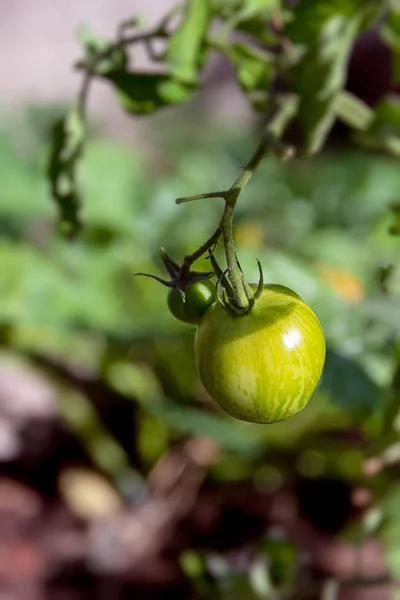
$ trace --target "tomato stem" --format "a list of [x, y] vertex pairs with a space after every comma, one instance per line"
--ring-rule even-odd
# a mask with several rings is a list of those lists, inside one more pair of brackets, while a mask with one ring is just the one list
[[231, 285], [232, 293], [232, 307], [235, 313], [244, 313], [248, 311], [250, 305], [243, 284], [243, 275], [236, 261], [236, 254], [233, 236], [233, 216], [236, 199], [231, 202], [227, 200], [221, 222], [221, 226], [224, 243], [225, 252], [228, 269], [228, 278]]
[[[180, 273], [183, 279], [189, 275], [191, 266], [194, 262], [217, 244], [222, 234], [227, 266], [225, 281], [225, 292], [227, 309], [236, 315], [245, 314], [250, 310], [258, 296], [254, 294], [245, 279], [236, 254], [233, 233], [233, 217], [236, 204], [241, 193], [250, 180], [254, 172], [266, 154], [272, 152], [283, 161], [289, 158], [294, 154], [293, 148], [283, 143], [272, 133], [268, 130], [263, 136], [255, 152], [243, 169], [240, 175], [228, 190], [204, 193], [176, 199], [176, 203], [180, 204], [208, 198], [222, 198], [225, 202], [224, 210], [219, 224], [212, 236], [193, 253], [185, 256]], [[218, 278], [221, 274], [214, 269]]]
[[250, 180], [254, 172], [266, 154], [272, 150], [276, 154], [287, 159], [292, 155], [293, 150], [270, 133], [266, 132], [253, 155], [248, 162], [241, 173], [232, 186], [225, 194], [225, 209], [220, 224], [224, 242], [225, 252], [228, 269], [228, 277], [232, 288], [233, 298], [232, 305], [233, 311], [237, 314], [243, 314], [249, 311], [254, 303], [254, 297], [244, 277], [236, 254], [233, 236], [233, 216], [235, 207], [238, 199], [241, 193]]
[[181, 273], [184, 275], [189, 273], [191, 265], [198, 259], [202, 257], [205, 253], [216, 245], [221, 235], [221, 230], [219, 225], [212, 236], [193, 253], [185, 256], [181, 269]]

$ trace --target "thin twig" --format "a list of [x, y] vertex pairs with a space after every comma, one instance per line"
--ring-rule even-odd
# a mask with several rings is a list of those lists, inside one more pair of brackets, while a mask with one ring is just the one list
[[183, 274], [189, 272], [191, 266], [194, 262], [200, 258], [211, 248], [217, 244], [219, 239], [221, 235], [221, 230], [219, 226], [218, 227], [210, 238], [201, 246], [193, 253], [185, 256], [182, 267], [181, 271]]
[[126, 37], [122, 37], [122, 30], [118, 27], [117, 34], [117, 40], [107, 46], [104, 50], [100, 52], [89, 62], [84, 61], [80, 61], [74, 66], [78, 69], [85, 69], [86, 71], [78, 96], [78, 108], [80, 115], [84, 118], [86, 111], [86, 107], [91, 81], [96, 75], [96, 68], [102, 61], [110, 56], [117, 51], [140, 42], [144, 43], [148, 51], [149, 49], [149, 43], [156, 38], [164, 38], [168, 37], [167, 27], [171, 18], [182, 10], [182, 6], [180, 5], [168, 12], [156, 26], [149, 30], [136, 33]]

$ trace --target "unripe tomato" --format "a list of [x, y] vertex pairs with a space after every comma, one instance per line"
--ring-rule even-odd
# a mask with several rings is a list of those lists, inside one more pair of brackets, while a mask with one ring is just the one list
[[206, 311], [212, 304], [215, 299], [214, 291], [215, 285], [209, 280], [205, 280], [192, 283], [185, 292], [185, 300], [183, 300], [181, 292], [175, 288], [171, 288], [168, 294], [168, 306], [172, 314], [178, 319], [187, 323], [198, 324]]
[[318, 383], [325, 360], [325, 341], [323, 331], [318, 318], [308, 305], [293, 291], [281, 285], [266, 285], [260, 297], [247, 315], [234, 316], [226, 312], [216, 302], [209, 308], [199, 324], [195, 342], [195, 360], [201, 381], [212, 398], [227, 412], [238, 419], [258, 423], [271, 423], [284, 420], [294, 415], [304, 408]]

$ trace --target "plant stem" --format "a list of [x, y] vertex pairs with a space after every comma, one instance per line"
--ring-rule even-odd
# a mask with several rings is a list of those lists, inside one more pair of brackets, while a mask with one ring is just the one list
[[269, 133], [265, 133], [258, 147], [240, 175], [226, 194], [225, 201], [225, 209], [220, 224], [224, 242], [225, 252], [228, 269], [228, 277], [232, 287], [234, 307], [240, 314], [248, 311], [250, 304], [243, 275], [236, 258], [236, 254], [233, 236], [233, 217], [234, 211], [239, 195], [250, 180], [254, 172], [266, 154], [272, 149], [277, 153], [282, 153], [286, 146]]
[[220, 192], [215, 192], [199, 194], [191, 196], [181, 198], [177, 198], [175, 201], [176, 204], [181, 204], [199, 200], [207, 198], [224, 198], [225, 200], [227, 192], [225, 191], [218, 191]]
[[225, 209], [221, 221], [221, 228], [224, 242], [225, 254], [228, 267], [228, 278], [231, 284], [233, 297], [234, 307], [239, 312], [246, 312], [249, 307], [249, 301], [245, 292], [243, 282], [243, 275], [237, 263], [233, 235], [233, 214], [237, 198], [235, 198], [233, 202], [226, 201]]
[[143, 31], [124, 37], [120, 37], [120, 32], [117, 40], [109, 44], [105, 50], [98, 53], [92, 61], [88, 63], [85, 61], [79, 61], [75, 66], [79, 69], [84, 69], [85, 73], [79, 94], [78, 101], [78, 110], [83, 119], [86, 111], [86, 106], [91, 83], [96, 74], [95, 70], [98, 64], [103, 60], [111, 55], [115, 52], [131, 45], [142, 42], [148, 48], [147, 44], [156, 38], [164, 38], [168, 37], [167, 27], [172, 17], [182, 10], [183, 6], [178, 5], [166, 14], [159, 24], [147, 31]]
[[187, 275], [189, 273], [191, 265], [217, 243], [221, 235], [221, 230], [219, 225], [218, 227], [210, 238], [201, 246], [193, 253], [185, 256], [182, 267], [181, 272], [183, 275]]
[[184, 277], [189, 275], [191, 265], [216, 244], [222, 233], [226, 257], [228, 278], [230, 283], [230, 292], [233, 312], [237, 314], [244, 314], [249, 310], [251, 303], [251, 296], [249, 300], [249, 289], [237, 260], [233, 236], [233, 219], [234, 211], [239, 195], [250, 180], [254, 172], [266, 154], [271, 150], [283, 160], [293, 155], [293, 149], [280, 141], [271, 132], [266, 132], [256, 150], [234, 183], [229, 190], [199, 194], [192, 196], [176, 199], [177, 204], [208, 198], [222, 197], [225, 202], [225, 208], [218, 227], [209, 239], [193, 253], [185, 257], [181, 269], [181, 273]]
[[219, 225], [211, 237], [197, 250], [192, 254], [186, 256], [183, 265], [184, 272], [189, 271], [191, 265], [209, 249], [216, 244], [221, 234], [223, 235], [225, 250], [227, 259], [229, 278], [232, 283], [235, 303], [240, 311], [248, 309], [248, 300], [246, 295], [243, 290], [242, 275], [236, 261], [235, 251], [233, 239], [233, 214], [237, 199], [240, 193], [250, 179], [254, 170], [262, 159], [267, 150], [265, 145], [262, 141], [259, 147], [244, 169], [242, 173], [228, 191], [199, 194], [185, 198], [178, 198], [175, 203], [180, 204], [187, 202], [206, 198], [221, 197], [225, 199], [225, 209]]
[[80, 91], [79, 92], [77, 104], [77, 109], [83, 121], [86, 115], [86, 111], [87, 101], [93, 77], [92, 73], [88, 70], [84, 75]]

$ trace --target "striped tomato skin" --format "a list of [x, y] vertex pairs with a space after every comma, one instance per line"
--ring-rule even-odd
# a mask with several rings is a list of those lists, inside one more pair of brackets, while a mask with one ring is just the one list
[[288, 419], [304, 408], [318, 384], [324, 364], [326, 351], [324, 334], [320, 323], [314, 312], [295, 292], [283, 286], [271, 284], [265, 286], [261, 296], [248, 314], [240, 316], [234, 316], [226, 312], [216, 302], [209, 308], [200, 322], [195, 338], [195, 362], [201, 380], [209, 395], [229, 414], [241, 420], [257, 423], [272, 423]]

